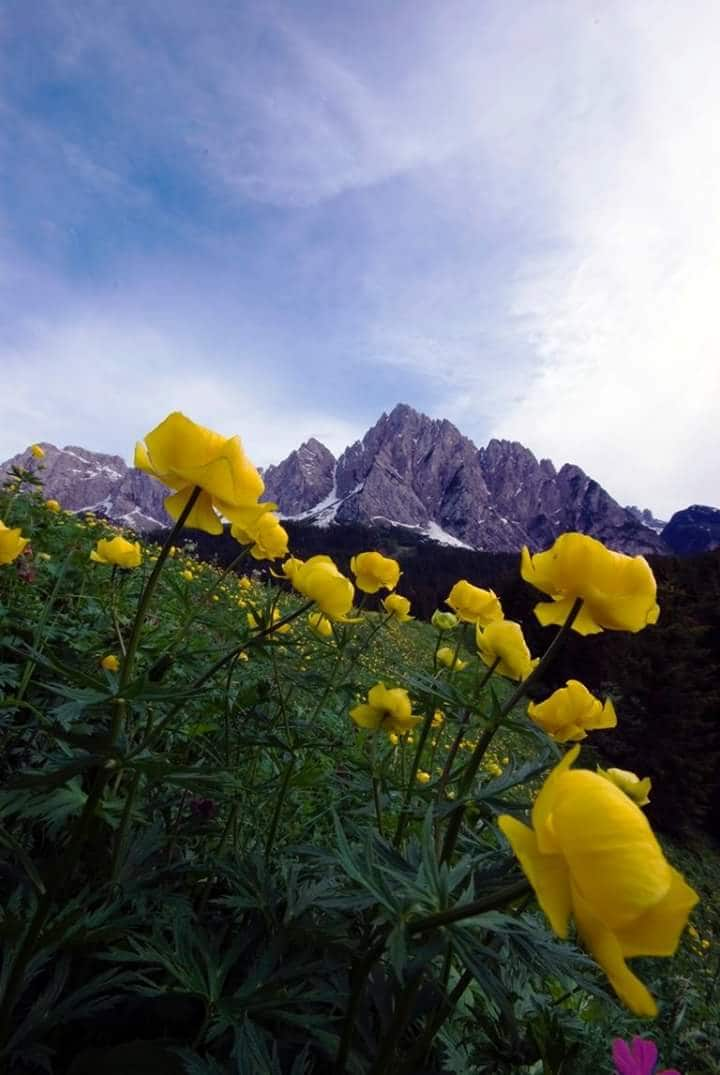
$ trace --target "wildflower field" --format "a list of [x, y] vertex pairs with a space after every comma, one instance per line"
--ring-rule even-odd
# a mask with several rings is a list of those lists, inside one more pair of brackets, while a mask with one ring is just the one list
[[[586, 744], [623, 718], [611, 697], [595, 698], [582, 683], [582, 670], [549, 697], [528, 702], [527, 692], [572, 632], [651, 631], [659, 615], [655, 581], [646, 561], [611, 552], [584, 534], [563, 534], [549, 551], [520, 557], [517, 570], [537, 594], [536, 617], [547, 629], [546, 649], [530, 654], [521, 625], [504, 618], [501, 594], [459, 578], [428, 624], [413, 617], [398, 563], [375, 549], [358, 549], [347, 577], [326, 555], [298, 561], [238, 438], [225, 438], [174, 414], [139, 442], [135, 463], [171, 487], [167, 509], [178, 522], [161, 547], [90, 516], [77, 517], [43, 496], [41, 450], [34, 470], [16, 472], [0, 493], [0, 1071], [286, 1075], [427, 1075], [505, 1072], [652, 1074], [657, 1060], [686, 1074], [720, 1072], [719, 856], [659, 842], [642, 811], [653, 791], [642, 770], [598, 769]], [[230, 569], [202, 562], [183, 541], [186, 526], [221, 534], [224, 519], [230, 523], [238, 554]], [[272, 564], [269, 582], [253, 576], [262, 561]]]

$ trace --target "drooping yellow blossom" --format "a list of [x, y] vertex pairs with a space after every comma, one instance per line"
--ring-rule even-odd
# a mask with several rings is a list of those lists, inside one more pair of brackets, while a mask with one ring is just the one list
[[355, 576], [357, 588], [367, 593], [375, 593], [380, 589], [394, 590], [397, 585], [401, 573], [399, 563], [395, 560], [384, 556], [376, 551], [369, 551], [358, 554], [351, 559], [350, 566], [351, 570]]
[[424, 785], [429, 783], [431, 779], [431, 774], [426, 771], [418, 770], [416, 774], [416, 779], [419, 783]]
[[445, 603], [451, 607], [461, 621], [471, 623], [479, 623], [484, 626], [492, 622], [503, 618], [503, 614], [500, 601], [492, 590], [486, 590], [475, 586], [466, 580], [460, 580], [454, 584]]
[[634, 772], [616, 768], [610, 768], [605, 770], [598, 766], [597, 773], [609, 780], [635, 802], [639, 806], [643, 806], [649, 803], [649, 795], [652, 785], [651, 779], [647, 777], [640, 779]]
[[312, 631], [320, 637], [325, 638], [331, 637], [333, 633], [332, 625], [329, 619], [321, 612], [311, 612], [308, 616], [308, 623]]
[[176, 491], [165, 500], [165, 507], [172, 518], [178, 519], [196, 486], [202, 490], [186, 521], [186, 525], [214, 534], [222, 533], [221, 515], [246, 528], [274, 505], [256, 503], [264, 490], [262, 478], [245, 454], [239, 436], [227, 438], [195, 423], [179, 412], [174, 412], [137, 444], [135, 451], [135, 466], [163, 482]]
[[415, 619], [410, 614], [410, 601], [406, 598], [397, 594], [391, 593], [382, 600], [382, 604], [386, 612], [399, 622], [405, 622]]
[[531, 702], [528, 706], [528, 714], [533, 721], [541, 727], [557, 742], [578, 741], [586, 737], [587, 731], [616, 727], [617, 719], [612, 701], [608, 699], [603, 703], [591, 694], [589, 690], [578, 680], [569, 680], [564, 688], [557, 689], [545, 702], [537, 704]]
[[61, 508], [59, 502], [55, 499], [50, 498], [45, 501], [45, 505], [48, 510], [54, 513], [60, 512]]
[[142, 554], [140, 542], [130, 542], [119, 535], [112, 539], [100, 539], [97, 543], [95, 548], [90, 554], [90, 559], [95, 562], [127, 569], [138, 567], [142, 562]]
[[102, 668], [113, 673], [119, 671], [120, 663], [116, 655], [110, 654], [102, 658], [101, 663]]
[[539, 658], [532, 659], [520, 625], [514, 621], [498, 620], [489, 624], [483, 629], [476, 624], [476, 642], [481, 659], [486, 665], [491, 666], [497, 661], [496, 671], [500, 674], [514, 680], [526, 679], [532, 670], [539, 662]]
[[31, 452], [34, 457], [40, 460], [44, 458], [46, 453], [42, 447], [38, 444], [33, 444], [31, 447]]
[[468, 665], [468, 662], [455, 655], [455, 651], [450, 647], [440, 647], [437, 651], [436, 657], [438, 662], [449, 669], [461, 671]]
[[21, 528], [8, 529], [1, 519], [0, 522], [0, 564], [8, 564], [16, 559], [24, 550], [28, 544], [30, 539], [21, 537]]
[[629, 957], [673, 955], [689, 914], [699, 897], [666, 860], [643, 812], [627, 795], [605, 778], [587, 770], [570, 770], [580, 748], [572, 748], [547, 778], [532, 808], [532, 829], [506, 814], [499, 818], [499, 825], [519, 860], [556, 935], [566, 937], [571, 912], [581, 938], [605, 972], [618, 997], [638, 1016], [655, 1016], [658, 1007], [644, 984], [632, 973], [625, 961]]
[[560, 625], [566, 620], [575, 600], [581, 597], [583, 604], [572, 629], [583, 635], [599, 633], [604, 629], [621, 630], [635, 633], [658, 621], [659, 609], [656, 600], [656, 582], [649, 564], [642, 556], [630, 556], [607, 549], [600, 541], [583, 534], [571, 532], [560, 535], [549, 550], [531, 555], [525, 546], [521, 555], [521, 574], [526, 581], [552, 598], [552, 602], [542, 602], [535, 606], [535, 614], [542, 625]]
[[422, 718], [412, 714], [412, 705], [407, 691], [401, 688], [386, 688], [383, 683], [378, 683], [368, 692], [368, 702], [359, 705], [350, 710], [351, 719], [360, 727], [373, 731], [381, 730], [388, 733], [404, 734], [421, 722]]
[[256, 560], [277, 559], [286, 555], [288, 550], [288, 534], [274, 514], [266, 511], [260, 518], [244, 527], [238, 524], [231, 525], [231, 535], [242, 544], [248, 544], [253, 543], [249, 553]]
[[350, 580], [343, 576], [329, 556], [319, 555], [310, 558], [294, 573], [291, 581], [294, 588], [306, 598], [315, 602], [320, 610], [333, 620], [346, 621], [348, 612], [353, 608], [354, 588]]
[[458, 618], [454, 613], [444, 612], [438, 609], [433, 614], [431, 618], [431, 624], [437, 629], [441, 631], [450, 631], [457, 627], [459, 622]]

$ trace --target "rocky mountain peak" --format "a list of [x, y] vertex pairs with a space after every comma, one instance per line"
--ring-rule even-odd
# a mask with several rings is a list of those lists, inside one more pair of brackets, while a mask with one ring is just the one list
[[333, 490], [336, 458], [318, 439], [311, 437], [279, 464], [267, 468], [263, 474], [265, 485], [264, 499], [276, 503], [284, 516], [293, 516], [303, 513], [309, 505], [315, 505], [324, 500]]
[[44, 442], [40, 444], [46, 455], [42, 461], [35, 460], [29, 448], [0, 465], [0, 480], [8, 475], [12, 466], [34, 471], [42, 478], [45, 496], [59, 501], [63, 508], [73, 511], [92, 511], [138, 530], [144, 530], [167, 526], [170, 520], [165, 511], [163, 501], [169, 492], [162, 484], [142, 472], [128, 466], [121, 457], [70, 445], [63, 448]]

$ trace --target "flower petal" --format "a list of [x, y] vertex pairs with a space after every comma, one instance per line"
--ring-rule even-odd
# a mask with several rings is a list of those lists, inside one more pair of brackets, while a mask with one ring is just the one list
[[536, 836], [532, 829], [508, 815], [503, 815], [498, 820], [499, 827], [508, 840], [536, 894], [540, 906], [548, 918], [555, 933], [562, 938], [567, 936], [568, 921], [571, 908], [570, 880], [565, 862], [561, 855], [546, 855], [539, 851]]

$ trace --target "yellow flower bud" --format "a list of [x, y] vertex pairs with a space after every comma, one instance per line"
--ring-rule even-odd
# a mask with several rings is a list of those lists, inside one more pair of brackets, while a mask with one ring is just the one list
[[533, 660], [524, 638], [520, 624], [506, 620], [497, 620], [487, 625], [484, 629], [476, 623], [476, 641], [481, 659], [488, 666], [493, 666], [497, 660], [496, 672], [513, 680], [526, 679], [540, 659]]
[[1, 519], [0, 522], [0, 565], [8, 564], [15, 560], [24, 550], [28, 544], [30, 539], [22, 537], [20, 528], [8, 529]]
[[423, 785], [429, 783], [431, 779], [431, 774], [427, 772], [422, 770], [418, 770], [416, 774], [416, 780]]
[[615, 768], [605, 770], [598, 766], [597, 773], [609, 780], [640, 806], [646, 805], [650, 801], [649, 794], [652, 785], [649, 777], [641, 779], [633, 772]]
[[102, 658], [101, 663], [102, 668], [106, 670], [114, 673], [118, 671], [120, 666], [120, 663], [117, 657], [113, 654], [109, 654]]
[[95, 548], [90, 554], [90, 560], [107, 565], [120, 567], [126, 569], [134, 568], [142, 564], [142, 554], [140, 542], [131, 543], [121, 536], [110, 539], [100, 539], [97, 543]]
[[557, 742], [578, 741], [585, 738], [588, 730], [595, 730], [616, 727], [617, 719], [612, 701], [608, 699], [604, 704], [594, 697], [583, 684], [576, 680], [569, 680], [564, 688], [555, 691], [547, 700], [540, 704], [530, 703], [527, 712], [531, 719], [542, 728]]
[[367, 702], [359, 705], [350, 710], [350, 717], [359, 727], [374, 731], [382, 730], [388, 733], [404, 734], [421, 722], [421, 717], [413, 715], [411, 702], [407, 691], [401, 688], [387, 689], [383, 683], [378, 683], [369, 691]]
[[466, 580], [459, 580], [452, 588], [446, 602], [463, 622], [478, 623], [484, 625], [503, 618], [503, 613], [499, 600], [493, 591], [482, 589], [473, 585]]
[[194, 576], [192, 570], [186, 569], [181, 572], [181, 577], [188, 582], [193, 580]]
[[438, 609], [433, 614], [431, 618], [431, 623], [437, 630], [444, 631], [449, 631], [454, 629], [459, 623], [458, 617], [453, 613], [444, 612]]
[[449, 647], [440, 647], [437, 652], [437, 661], [449, 669], [461, 671], [467, 666], [468, 662], [456, 657], [453, 649]]
[[316, 603], [320, 611], [333, 620], [347, 621], [347, 613], [351, 610], [354, 597], [354, 588], [350, 580], [342, 575], [330, 557], [321, 555], [310, 558], [294, 574], [292, 580], [293, 587], [304, 596]]
[[31, 447], [31, 452], [34, 457], [38, 459], [43, 459], [45, 456], [45, 452], [42, 447], [38, 444], [33, 444]]
[[356, 578], [356, 584], [359, 589], [367, 593], [374, 593], [381, 589], [394, 590], [397, 585], [401, 573], [399, 563], [392, 559], [384, 556], [375, 550], [358, 554], [351, 559], [350, 568]]
[[48, 510], [54, 513], [60, 512], [61, 508], [60, 503], [55, 499], [48, 499], [45, 501], [45, 505]]
[[406, 622], [415, 618], [409, 615], [410, 609], [410, 601], [406, 598], [395, 593], [391, 593], [383, 599], [382, 604], [386, 612], [399, 622]]

